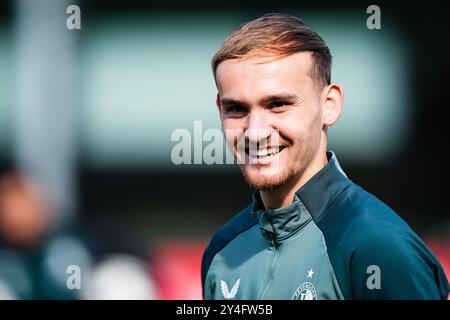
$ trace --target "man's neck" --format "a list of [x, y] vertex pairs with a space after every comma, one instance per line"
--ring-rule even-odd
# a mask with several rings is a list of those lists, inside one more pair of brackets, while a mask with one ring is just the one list
[[260, 196], [266, 210], [269, 209], [281, 208], [285, 207], [289, 205], [293, 202], [295, 193], [313, 176], [318, 172], [326, 165], [328, 161], [327, 157], [326, 152], [321, 153], [318, 159], [314, 159], [306, 169], [301, 173], [299, 177], [277, 189], [277, 190], [260, 190]]

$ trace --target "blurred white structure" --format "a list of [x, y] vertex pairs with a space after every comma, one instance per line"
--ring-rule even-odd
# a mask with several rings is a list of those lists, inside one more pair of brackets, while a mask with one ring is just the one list
[[85, 287], [83, 291], [85, 299], [94, 300], [144, 300], [155, 299], [155, 287], [144, 262], [137, 258], [126, 255], [114, 255], [106, 258], [91, 270], [85, 280]]
[[67, 220], [74, 208], [74, 183], [73, 179], [74, 145], [73, 132], [75, 117], [74, 111], [75, 69], [75, 46], [76, 30], [68, 30], [66, 26], [66, 8], [75, 1], [59, 0], [18, 0], [16, 4], [16, 24], [15, 28], [16, 50], [16, 89], [14, 93], [15, 101], [13, 109], [14, 115], [14, 149], [16, 161], [20, 170], [37, 182], [46, 191], [53, 206], [56, 221]]

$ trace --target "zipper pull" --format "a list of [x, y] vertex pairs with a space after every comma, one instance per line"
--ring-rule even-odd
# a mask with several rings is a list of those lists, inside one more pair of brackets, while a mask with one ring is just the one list
[[278, 246], [275, 235], [274, 234], [274, 233], [269, 232], [272, 243], [275, 248], [277, 248], [277, 244]]

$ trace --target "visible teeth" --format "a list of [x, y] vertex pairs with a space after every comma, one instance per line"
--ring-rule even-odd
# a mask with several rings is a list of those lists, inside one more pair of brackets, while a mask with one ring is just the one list
[[261, 156], [259, 157], [266, 156], [268, 154], [267, 149], [263, 150], [258, 150], [257, 152], [257, 156]]
[[250, 150], [249, 154], [254, 157], [262, 157], [275, 155], [275, 154], [279, 153], [280, 149], [277, 147], [273, 147], [268, 149]]

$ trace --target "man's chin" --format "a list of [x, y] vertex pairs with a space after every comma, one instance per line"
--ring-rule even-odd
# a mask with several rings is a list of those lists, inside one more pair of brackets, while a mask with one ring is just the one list
[[252, 171], [254, 170], [248, 170], [242, 167], [242, 172], [245, 179], [248, 184], [252, 188], [263, 191], [273, 191], [277, 190], [290, 181], [290, 175], [283, 173], [278, 173], [270, 175], [262, 175]]

